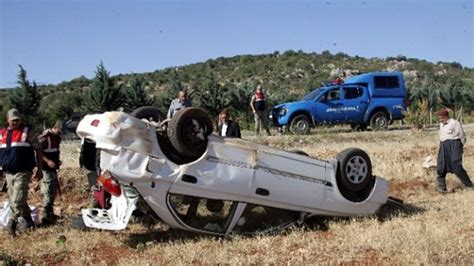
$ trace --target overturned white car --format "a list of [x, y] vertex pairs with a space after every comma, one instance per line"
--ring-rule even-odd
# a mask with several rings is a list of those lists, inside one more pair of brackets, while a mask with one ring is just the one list
[[158, 110], [150, 107], [138, 108], [132, 115], [121, 112], [111, 112], [85, 116], [78, 126], [77, 133], [83, 139], [95, 142], [96, 148], [100, 150], [100, 170], [102, 174], [98, 179], [105, 189], [113, 195], [110, 209], [83, 209], [82, 214], [85, 225], [93, 228], [119, 230], [126, 227], [133, 212], [137, 207], [147, 214], [160, 219], [172, 227], [196, 232], [225, 235], [232, 232], [245, 234], [281, 229], [296, 222], [303, 222], [311, 216], [352, 216], [371, 215], [388, 200], [388, 181], [372, 175], [371, 162], [367, 154], [362, 150], [353, 148], [342, 151], [335, 160], [324, 160], [312, 158], [302, 153], [285, 151], [239, 139], [224, 139], [212, 133], [212, 122], [203, 110], [195, 108], [187, 108], [180, 111], [167, 123], [159, 123], [164, 117]]

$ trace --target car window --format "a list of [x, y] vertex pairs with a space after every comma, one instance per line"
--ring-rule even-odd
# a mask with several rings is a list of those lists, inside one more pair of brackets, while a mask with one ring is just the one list
[[226, 230], [236, 204], [235, 202], [223, 200], [217, 200], [185, 195], [175, 194], [169, 194], [169, 204], [174, 213], [175, 213], [182, 222], [191, 227], [201, 230], [209, 231], [217, 233], [225, 233]]
[[235, 228], [234, 229], [235, 232], [245, 234], [252, 234], [261, 232], [272, 231], [278, 231], [279, 229], [283, 229], [290, 225], [299, 218], [299, 212], [264, 206], [252, 204], [247, 204], [246, 208], [243, 213], [239, 219]]
[[398, 77], [396, 76], [374, 76], [374, 81], [375, 89], [393, 89], [398, 88], [400, 87], [400, 83]]
[[316, 89], [312, 91], [304, 96], [303, 97], [301, 100], [304, 101], [309, 101], [315, 99], [316, 96], [318, 96], [321, 90], [319, 87], [318, 89]]
[[347, 99], [355, 99], [360, 97], [363, 95], [363, 91], [362, 88], [358, 87], [345, 87], [344, 90], [344, 98]]
[[339, 100], [340, 98], [340, 93], [339, 88], [334, 88], [336, 89], [332, 89], [326, 92], [324, 96], [322, 97], [322, 101], [330, 101]]

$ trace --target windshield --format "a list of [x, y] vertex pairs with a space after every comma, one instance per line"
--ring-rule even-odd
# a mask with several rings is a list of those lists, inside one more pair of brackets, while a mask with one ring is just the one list
[[307, 101], [314, 100], [317, 95], [321, 92], [321, 88], [317, 88], [319, 89], [316, 89], [307, 94], [308, 95], [303, 96], [302, 101]]

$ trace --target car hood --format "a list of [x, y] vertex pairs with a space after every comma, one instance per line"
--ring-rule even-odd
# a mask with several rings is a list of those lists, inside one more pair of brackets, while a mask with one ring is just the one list
[[313, 105], [313, 101], [293, 101], [295, 102], [290, 102], [277, 105], [272, 108], [276, 109], [283, 108], [292, 109], [296, 108], [299, 109], [303, 109], [309, 107], [312, 103]]

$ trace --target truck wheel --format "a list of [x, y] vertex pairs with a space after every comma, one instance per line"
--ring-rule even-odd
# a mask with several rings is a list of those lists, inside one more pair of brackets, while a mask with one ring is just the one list
[[374, 130], [385, 130], [388, 128], [389, 120], [389, 119], [386, 113], [382, 111], [378, 111], [380, 112], [377, 112], [373, 115], [372, 116], [370, 120], [370, 127]]
[[185, 108], [177, 112], [172, 118], [168, 125], [168, 138], [173, 146], [181, 156], [197, 159], [206, 151], [208, 141], [207, 137], [212, 133], [213, 129], [212, 123], [208, 115], [202, 109], [189, 107], [190, 108]]
[[161, 122], [165, 119], [165, 117], [163, 113], [157, 108], [149, 106], [144, 106], [136, 109], [131, 113], [132, 116], [139, 119], [144, 120], [150, 123], [158, 125]]
[[337, 156], [338, 164], [338, 169], [337, 179], [338, 185], [342, 185], [343, 188], [351, 192], [358, 192], [363, 190], [370, 186], [373, 182], [372, 167], [370, 159], [367, 153], [360, 149], [354, 148], [350, 148], [340, 152]]
[[301, 114], [296, 116], [291, 120], [290, 125], [290, 131], [294, 134], [308, 134], [310, 130], [310, 124], [309, 120], [306, 115]]

